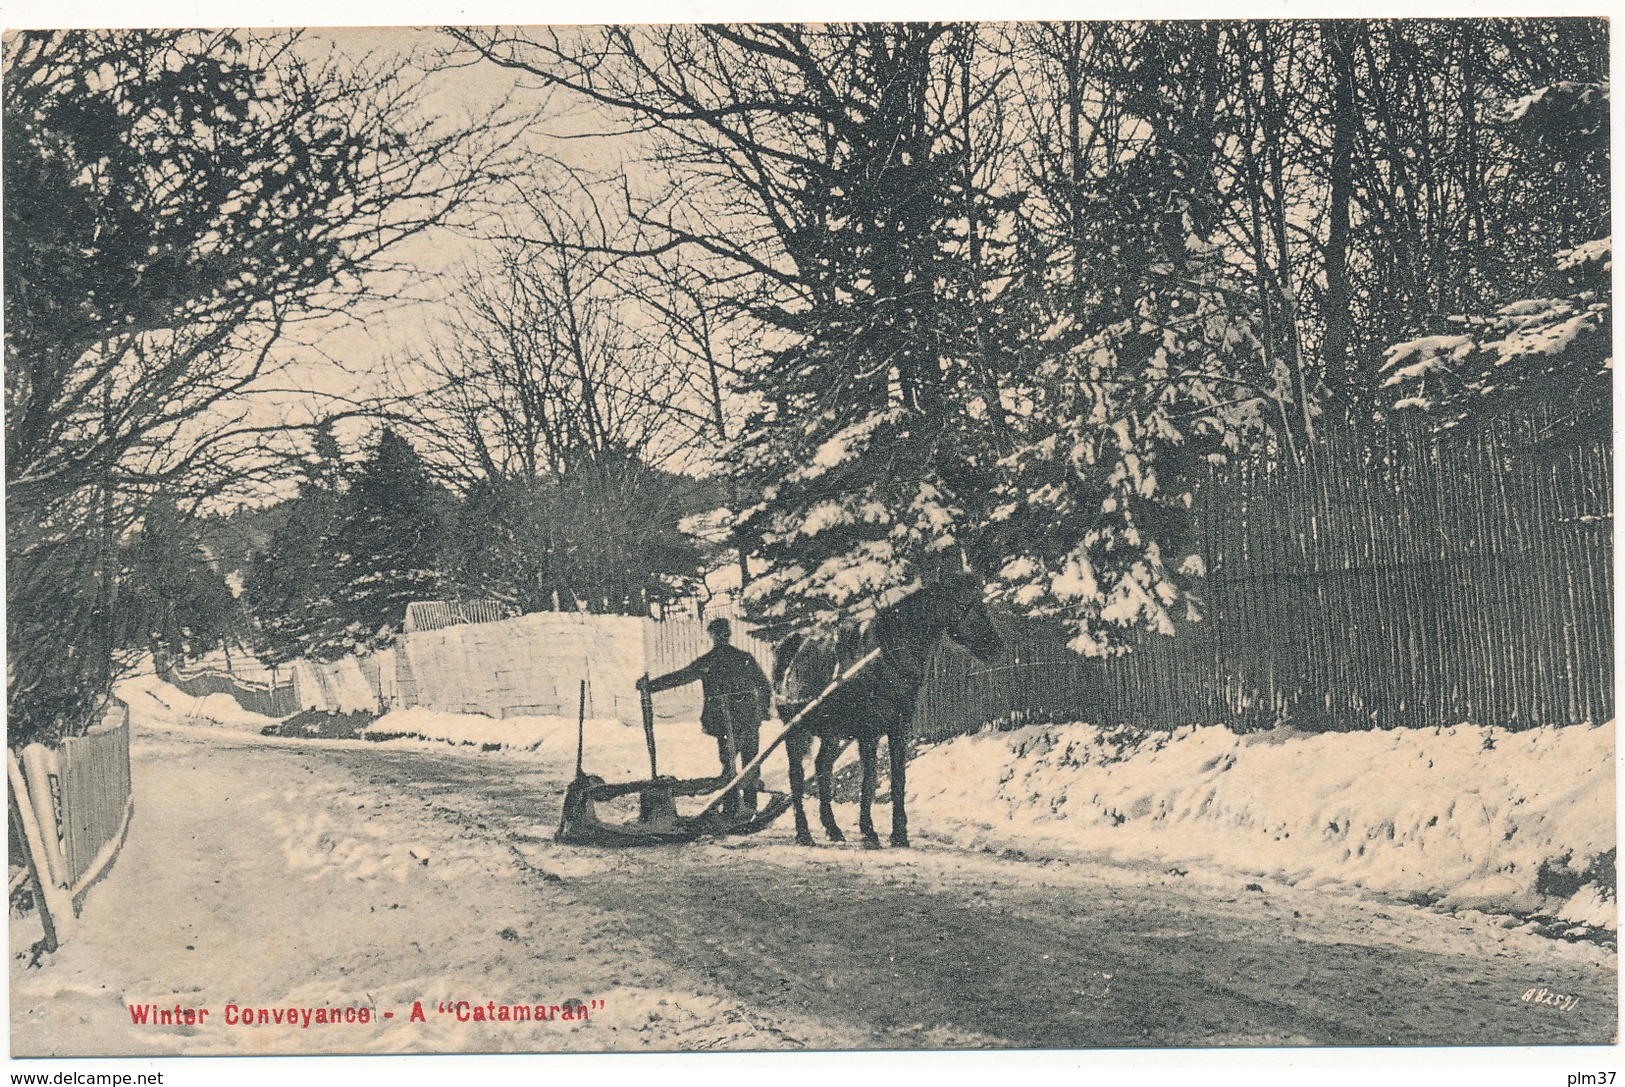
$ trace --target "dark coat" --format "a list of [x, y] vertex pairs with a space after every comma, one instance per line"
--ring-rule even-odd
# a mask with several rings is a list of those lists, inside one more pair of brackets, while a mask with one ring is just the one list
[[653, 679], [648, 683], [651, 692], [677, 687], [699, 680], [702, 684], [704, 703], [701, 718], [702, 730], [710, 736], [725, 736], [729, 722], [737, 735], [747, 729], [758, 730], [772, 704], [772, 689], [760, 665], [750, 653], [725, 643], [716, 647], [684, 668]]

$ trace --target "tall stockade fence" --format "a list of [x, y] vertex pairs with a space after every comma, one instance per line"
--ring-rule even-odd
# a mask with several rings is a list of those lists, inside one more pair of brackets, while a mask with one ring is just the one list
[[1612, 442], [1606, 434], [1553, 450], [1527, 419], [1468, 434], [1435, 435], [1420, 425], [1390, 424], [1375, 438], [1345, 428], [1328, 431], [1305, 462], [1240, 462], [1214, 469], [1197, 489], [1193, 511], [1197, 547], [1208, 571], [1197, 586], [1201, 621], [1181, 623], [1174, 637], [1145, 634], [1127, 655], [1100, 660], [1070, 656], [1057, 633], [1010, 620], [1007, 654], [991, 666], [946, 649], [934, 659], [916, 719], [917, 736], [934, 741], [994, 722], [1063, 719], [1158, 729], [1219, 723], [1241, 731], [1284, 723], [1311, 730], [1446, 726], [1466, 722], [1515, 728], [1607, 721], [1613, 717]]
[[[1219, 724], [1241, 731], [1284, 724], [1311, 730], [1446, 726], [1466, 722], [1515, 728], [1606, 721], [1613, 716], [1612, 440], [1607, 433], [1559, 444], [1544, 441], [1540, 421], [1525, 419], [1440, 436], [1420, 422], [1390, 422], [1375, 430], [1326, 425], [1307, 458], [1239, 459], [1208, 470], [1194, 488], [1193, 547], [1206, 568], [1194, 587], [1200, 620], [1181, 620], [1173, 637], [1143, 634], [1127, 655], [1084, 659], [1066, 649], [1064, 630], [1006, 617], [1006, 653], [989, 665], [948, 647], [933, 656], [917, 707], [915, 736], [933, 741], [996, 723], [1067, 720], [1150, 729]], [[419, 705], [456, 712], [572, 715], [583, 670], [591, 671], [596, 712], [636, 721], [635, 676], [679, 668], [710, 647], [702, 620], [557, 613], [504, 618], [483, 606], [437, 602], [421, 605], [394, 649], [362, 664], [353, 684], [378, 709]], [[228, 686], [242, 704], [274, 717], [333, 701], [319, 683], [292, 701], [290, 689], [196, 674], [181, 684], [199, 695]], [[700, 712], [697, 689], [664, 695], [657, 713], [684, 720]], [[733, 640], [770, 667], [772, 649], [737, 621]]]
[[81, 735], [65, 738], [55, 749], [36, 744], [24, 748], [20, 756], [8, 749], [12, 845], [22, 856], [21, 871], [9, 881], [12, 892], [25, 881], [31, 884], [44, 928], [46, 949], [54, 949], [71, 929], [90, 887], [108, 872], [123, 845], [134, 810], [131, 782], [129, 710], [124, 702], [112, 698], [100, 722]]

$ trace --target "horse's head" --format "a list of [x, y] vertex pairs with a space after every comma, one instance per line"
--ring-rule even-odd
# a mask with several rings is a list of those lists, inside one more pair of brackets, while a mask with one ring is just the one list
[[945, 619], [944, 631], [953, 640], [984, 662], [991, 661], [1003, 651], [1003, 642], [995, 627], [984, 599], [984, 587], [980, 578], [969, 572], [954, 572], [927, 590], [938, 597], [937, 605]]

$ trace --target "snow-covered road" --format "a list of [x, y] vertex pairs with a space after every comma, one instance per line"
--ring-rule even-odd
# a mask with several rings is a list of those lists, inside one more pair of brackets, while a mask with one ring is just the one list
[[[845, 1048], [1606, 1043], [1616, 1033], [1616, 956], [1595, 944], [1552, 942], [1478, 914], [1464, 917], [1327, 890], [1311, 891], [1212, 872], [963, 851], [921, 832], [919, 849], [866, 853], [853, 846], [801, 850], [789, 840], [788, 821], [754, 838], [639, 851], [572, 850], [552, 843], [565, 769], [554, 761], [400, 740], [387, 744], [285, 740], [186, 726], [156, 705], [135, 707], [137, 819], [113, 875], [93, 893], [77, 938], [33, 968], [26, 964], [33, 919], [12, 923], [12, 1055], [236, 1054]], [[134, 1024], [129, 1006], [210, 1010], [201, 1024]], [[367, 1009], [370, 1022], [305, 1023], [302, 1009]], [[242, 1023], [248, 1018], [292, 1008], [298, 1023]], [[584, 1001], [586, 1019], [561, 1010]]]

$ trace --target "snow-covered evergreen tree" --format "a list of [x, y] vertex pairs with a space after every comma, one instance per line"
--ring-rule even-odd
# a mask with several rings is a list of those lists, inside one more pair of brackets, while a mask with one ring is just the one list
[[847, 127], [837, 166], [805, 193], [809, 228], [795, 236], [795, 258], [809, 286], [803, 306], [765, 313], [777, 333], [745, 389], [765, 406], [747, 422], [737, 454], [749, 487], [763, 498], [740, 525], [768, 569], [748, 590], [752, 609], [774, 624], [828, 623], [862, 612], [946, 556], [956, 556], [994, 470], [989, 431], [998, 408], [999, 334], [979, 319], [998, 300], [999, 246], [992, 236], [1004, 208], [993, 193], [973, 187], [973, 153], [933, 108], [933, 94], [944, 93], [941, 51], [948, 36], [941, 28], [894, 28], [854, 38], [847, 95], [863, 104]]
[[160, 498], [148, 506], [141, 528], [127, 548], [124, 594], [120, 606], [127, 643], [179, 658], [198, 657], [239, 633], [241, 613], [233, 594], [199, 541], [196, 522], [182, 514], [172, 502]]
[[329, 539], [333, 577], [332, 609], [341, 629], [313, 648], [313, 656], [329, 658], [375, 649], [388, 643], [402, 627], [408, 602], [439, 599], [446, 585], [443, 563], [449, 496], [434, 482], [424, 461], [406, 439], [385, 427], [371, 456], [359, 468], [344, 499], [344, 516]]
[[809, 175], [796, 203], [803, 227], [786, 239], [805, 286], [796, 304], [760, 312], [772, 330], [761, 363], [749, 373], [745, 391], [763, 406], [747, 422], [736, 455], [747, 488], [763, 497], [739, 525], [767, 570], [749, 587], [748, 602], [757, 616], [776, 626], [829, 623], [858, 614], [947, 556], [958, 556], [963, 522], [986, 489], [994, 458], [986, 435], [999, 394], [988, 370], [1001, 351], [978, 318], [997, 300], [997, 247], [989, 236], [1002, 205], [988, 190], [975, 187], [973, 149], [955, 135], [971, 110], [962, 100], [945, 107], [956, 91], [946, 55], [955, 42], [947, 28], [896, 26], [851, 33], [840, 56], [842, 92], [851, 107], [823, 170]]
[[1140, 627], [1171, 635], [1177, 617], [1197, 614], [1188, 592], [1203, 566], [1192, 545], [1188, 512], [1196, 466], [1262, 434], [1274, 407], [1292, 401], [1286, 367], [1269, 363], [1252, 325], [1247, 285], [1206, 237], [1212, 218], [1204, 153], [1212, 146], [1201, 118], [1187, 128], [1163, 117], [1158, 136], [1120, 170], [1092, 182], [1091, 200], [1114, 210], [1066, 244], [1085, 247], [1086, 282], [1071, 279], [1072, 261], [1027, 259], [1025, 265], [1050, 271], [1029, 287], [1034, 328], [1031, 373], [1005, 390], [1013, 448], [1000, 462], [994, 503], [979, 549], [984, 564], [997, 572], [997, 596], [1026, 615], [1059, 620], [1072, 632], [1071, 648], [1090, 655], [1119, 650]]
[[[1589, 225], [1593, 240], [1554, 252], [1549, 266], [1533, 270], [1530, 296], [1505, 301], [1488, 315], [1459, 315], [1450, 319], [1460, 330], [1415, 338], [1392, 346], [1387, 353], [1385, 384], [1397, 392], [1396, 408], [1428, 411], [1446, 430], [1477, 418], [1545, 411], [1544, 427], [1564, 440], [1609, 434], [1611, 423], [1612, 325], [1611, 302], [1611, 243], [1606, 202], [1599, 202]], [[1606, 195], [1609, 179], [1609, 85], [1561, 81], [1513, 101], [1498, 120], [1519, 130], [1528, 145], [1540, 150], [1531, 165], [1558, 175], [1570, 174]]]

